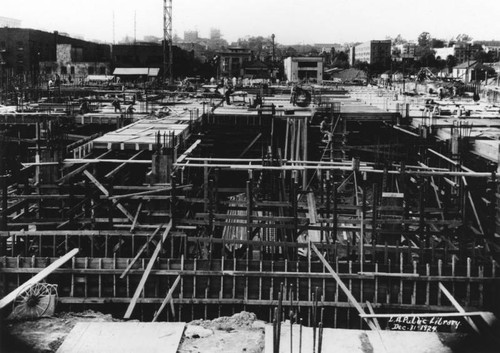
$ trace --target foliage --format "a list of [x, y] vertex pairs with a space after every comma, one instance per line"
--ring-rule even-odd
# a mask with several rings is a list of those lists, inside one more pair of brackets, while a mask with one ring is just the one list
[[363, 61], [355, 60], [353, 67], [359, 70], [361, 70], [367, 72], [368, 72], [369, 68], [369, 64], [367, 62]]
[[448, 55], [446, 59], [446, 67], [447, 65], [448, 69], [451, 69], [458, 64], [458, 61], [456, 57], [452, 55]]
[[398, 34], [393, 40], [393, 45], [395, 45], [404, 44], [408, 42], [406, 39], [402, 38], [401, 34]]
[[431, 37], [429, 32], [423, 32], [419, 35], [418, 40], [418, 45], [423, 48], [429, 48], [430, 46], [431, 41]]
[[481, 51], [475, 53], [474, 56], [474, 60], [479, 61], [477, 62], [483, 63], [488, 62], [486, 63], [493, 62], [496, 60], [494, 53], [491, 51], [487, 53], [481, 50]]
[[460, 34], [456, 36], [456, 41], [469, 42], [473, 40], [473, 38], [467, 34]]
[[434, 38], [432, 38], [430, 42], [430, 46], [433, 48], [444, 48], [445, 46], [445, 42], [442, 40]]

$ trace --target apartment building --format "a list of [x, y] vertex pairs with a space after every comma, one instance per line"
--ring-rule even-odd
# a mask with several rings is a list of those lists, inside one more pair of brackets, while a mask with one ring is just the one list
[[352, 57], [351, 60], [354, 64], [355, 61], [367, 62], [369, 64], [383, 64], [388, 62], [391, 58], [391, 40], [372, 40], [355, 46], [351, 54]]

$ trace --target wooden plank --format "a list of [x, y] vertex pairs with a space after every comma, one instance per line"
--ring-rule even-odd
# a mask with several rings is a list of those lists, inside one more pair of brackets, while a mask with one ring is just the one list
[[8, 294], [0, 301], [0, 310], [12, 302], [21, 293], [32, 285], [39, 282], [49, 275], [55, 270], [61, 266], [78, 253], [80, 249], [73, 249], [62, 257], [55, 261], [36, 275]]
[[[356, 309], [360, 315], [360, 316], [366, 314], [361, 306], [358, 302], [354, 297], [351, 292], [342, 281], [341, 279], [324, 257], [321, 253], [313, 243], [311, 243], [311, 248], [316, 254], [320, 260], [321, 260], [332, 276], [346, 295], [349, 301]], [[369, 320], [365, 319], [368, 325], [372, 330], [376, 330], [376, 326]]]
[[[366, 305], [370, 314], [375, 314], [375, 313], [371, 304], [369, 301], [366, 301]], [[380, 324], [379, 323], [376, 317], [375, 317], [371, 319], [378, 330], [381, 330]]]
[[[99, 188], [104, 195], [109, 196], [109, 192], [108, 191], [91, 173], [86, 170], [84, 170], [84, 174]], [[111, 199], [113, 203], [131, 222], [134, 222], [134, 217], [119, 203], [114, 199]]]
[[[112, 177], [121, 170], [128, 164], [124, 162], [115, 168], [104, 176], [105, 179], [108, 179]], [[128, 161], [133, 160], [143, 153], [145, 151], [143, 150], [140, 151], [132, 156], [132, 157], [128, 159]]]
[[[91, 163], [87, 163], [83, 165], [70, 172], [62, 177], [58, 180], [56, 182], [60, 184], [64, 183], [65, 181], [78, 174], [87, 168], [90, 164]], [[109, 150], [95, 158], [97, 159], [101, 159], [106, 156], [112, 152], [113, 151]]]
[[200, 144], [202, 140], [200, 139], [198, 139], [178, 158], [176, 162], [179, 163], [183, 162], [185, 158], [187, 158], [196, 147]]
[[489, 314], [489, 312], [481, 311], [476, 311], [474, 312], [466, 312], [462, 313], [458, 312], [453, 312], [419, 313], [387, 313], [379, 314], [373, 313], [362, 315], [362, 317], [369, 318], [388, 318], [395, 317], [393, 318], [408, 317], [463, 317], [478, 316], [482, 316], [485, 314]]
[[[170, 187], [167, 187], [163, 188], [155, 188], [151, 190], [142, 191], [133, 193], [126, 194], [116, 195], [109, 197], [109, 199], [113, 200], [124, 198], [132, 198], [135, 196], [149, 195], [152, 194], [159, 192], [166, 191], [170, 191], [173, 189]], [[192, 184], [189, 184], [185, 185], [178, 186], [174, 189], [182, 189], [189, 188], [193, 186]]]
[[175, 290], [179, 282], [180, 282], [181, 277], [179, 274], [175, 280], [168, 292], [165, 298], [157, 312], [156, 312], [152, 321], [152, 322], [156, 322], [157, 319], [163, 310], [164, 308], [172, 298], [173, 293]]
[[137, 224], [138, 218], [142, 209], [143, 203], [141, 200], [138, 207], [132, 224], [130, 230], [130, 232], [133, 232]]
[[167, 237], [171, 229], [172, 225], [172, 221], [170, 221], [167, 226], [162, 236], [161, 241], [159, 241], [153, 254], [150, 259], [141, 279], [138, 285], [130, 303], [124, 316], [124, 319], [129, 319], [132, 314], [138, 299], [143, 289], [147, 279], [158, 256], [162, 248], [163, 244]]
[[[463, 308], [456, 300], [453, 296], [440, 281], [439, 283], [439, 287], [440, 289], [445, 295], [451, 303], [458, 311], [460, 313], [465, 314], [466, 312]], [[465, 319], [474, 330], [478, 333], [480, 333], [479, 329], [478, 328], [472, 320], [471, 318], [464, 316]]]
[[[262, 135], [262, 133], [259, 133], [250, 143], [245, 149], [239, 156], [239, 158], [242, 158], [253, 146], [259, 139]], [[288, 129], [288, 125], [287, 123], [287, 127]]]
[[176, 353], [185, 328], [185, 323], [153, 323], [131, 322], [78, 322], [66, 338], [62, 345], [58, 348], [57, 353], [87, 353], [91, 352], [110, 353], [134, 353], [139, 352], [160, 353]]
[[144, 252], [151, 241], [153, 239], [163, 226], [163, 224], [159, 226], [147, 240], [145, 244], [140, 248], [138, 252], [130, 263], [122, 274], [121, 273], [120, 279], [123, 279], [133, 266], [143, 252]]
[[91, 164], [100, 163], [117, 163], [138, 164], [150, 164], [153, 162], [150, 160], [133, 160], [111, 159], [86, 159], [72, 158], [68, 158], [63, 161], [64, 164], [93, 163]]

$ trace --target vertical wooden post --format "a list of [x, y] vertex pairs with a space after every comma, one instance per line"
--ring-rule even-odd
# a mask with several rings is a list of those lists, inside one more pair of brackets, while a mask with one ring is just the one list
[[296, 177], [297, 172], [293, 170], [292, 175], [292, 177], [290, 190], [290, 194], [292, 209], [293, 224], [293, 228], [292, 235], [293, 239], [289, 240], [293, 242], [297, 240], [298, 232], [298, 214], [297, 195], [298, 183]]
[[252, 176], [252, 172], [250, 169], [249, 174], [249, 179], [246, 183], [247, 195], [247, 240], [251, 240], [252, 227], [251, 226], [252, 219], [253, 199], [253, 193]]
[[[303, 160], [306, 161], [308, 160], [308, 119], [304, 117], [303, 122], [303, 136], [302, 140], [303, 144]], [[303, 191], [306, 191], [308, 180], [308, 176], [307, 169], [303, 169]]]
[[336, 242], [337, 237], [338, 213], [337, 204], [338, 206], [337, 193], [337, 183], [333, 183], [332, 194], [333, 206], [332, 217], [333, 223], [333, 227], [332, 242]]
[[[496, 236], [500, 236], [500, 183], [496, 182], [496, 194], [494, 199], [495, 201], [496, 212], [495, 221], [495, 225], [494, 223], [495, 228], [494, 230], [496, 234], [494, 234], [496, 238]], [[500, 147], [499, 145], [498, 157], [498, 161], [496, 174], [500, 176]]]
[[[373, 188], [372, 203], [373, 203], [372, 208], [372, 232], [371, 237], [372, 245], [376, 245], [377, 241], [377, 219], [378, 213], [377, 209], [378, 203], [378, 185], [377, 183], [373, 183], [372, 190]], [[376, 255], [375, 251], [372, 255], [373, 260], [375, 263]]]
[[362, 201], [361, 210], [360, 237], [360, 251], [359, 255], [360, 259], [360, 271], [363, 272], [364, 268], [365, 254], [364, 249], [365, 239], [364, 241], [365, 235], [364, 233], [365, 229], [364, 221], [366, 217], [366, 189], [364, 181], [362, 184]]
[[421, 177], [420, 179], [419, 177], [419, 187], [418, 185], [419, 193], [419, 233], [422, 240], [424, 240], [425, 232], [424, 228], [425, 226], [425, 177]]
[[209, 220], [209, 233], [211, 237], [213, 234], [213, 230], [214, 226], [213, 225], [214, 217], [213, 196], [213, 186], [214, 182], [212, 178], [208, 181], [208, 200], [209, 206], [208, 204]]
[[208, 161], [206, 160], [204, 161], [205, 167], [203, 168], [204, 174], [204, 184], [203, 182], [204, 188], [204, 212], [206, 213], [208, 209], [208, 185], [209, 181], [208, 174]]

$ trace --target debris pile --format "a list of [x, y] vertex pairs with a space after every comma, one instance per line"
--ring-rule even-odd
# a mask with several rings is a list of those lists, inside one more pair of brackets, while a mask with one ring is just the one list
[[193, 321], [188, 324], [181, 344], [178, 353], [238, 353], [242, 352], [249, 353], [260, 353], [264, 351], [264, 330], [265, 322], [256, 319], [256, 314], [243, 311], [232, 316], [228, 317], [222, 317], [212, 320], [197, 320]]
[[0, 351], [8, 353], [20, 352], [47, 353], [55, 352], [59, 347], [77, 322], [87, 321], [104, 322], [120, 321], [122, 320], [113, 319], [111, 315], [89, 310], [78, 313], [60, 313], [53, 317], [45, 317], [38, 319], [22, 321], [12, 321], [6, 322], [2, 334], [2, 344]]

